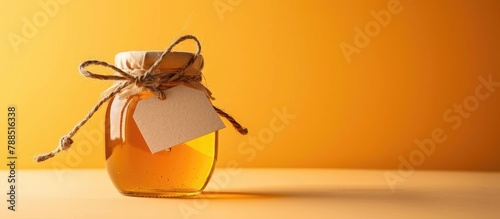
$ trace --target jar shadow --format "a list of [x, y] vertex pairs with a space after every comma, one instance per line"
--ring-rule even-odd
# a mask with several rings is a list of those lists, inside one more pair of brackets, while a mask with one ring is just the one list
[[247, 191], [243, 192], [233, 191], [221, 191], [217, 192], [207, 191], [203, 192], [199, 195], [183, 197], [179, 197], [182, 199], [199, 199], [222, 200], [237, 200], [260, 199], [285, 198], [286, 199], [314, 199], [337, 200], [351, 201], [354, 200], [361, 200], [377, 202], [383, 201], [412, 202], [420, 202], [433, 201], [432, 191], [416, 189], [404, 190], [399, 190], [396, 192], [391, 192], [390, 190], [383, 188], [361, 188], [353, 189], [343, 188], [323, 189], [304, 188], [300, 191], [283, 189], [274, 191], [262, 191], [257, 192]]
[[199, 195], [192, 196], [182, 197], [182, 199], [222, 199], [220, 200], [229, 199], [256, 199], [273, 198], [277, 198], [285, 196], [286, 195], [273, 193], [255, 192], [231, 192], [227, 191], [221, 192], [214, 192], [206, 191], [208, 192], [203, 192]]

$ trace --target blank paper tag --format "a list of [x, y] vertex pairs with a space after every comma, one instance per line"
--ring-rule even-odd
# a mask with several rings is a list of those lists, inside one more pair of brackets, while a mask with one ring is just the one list
[[140, 101], [137, 106], [133, 116], [136, 123], [151, 152], [155, 153], [221, 129], [225, 127], [223, 123], [203, 91], [180, 85], [163, 91], [168, 99], [160, 100], [154, 97]]

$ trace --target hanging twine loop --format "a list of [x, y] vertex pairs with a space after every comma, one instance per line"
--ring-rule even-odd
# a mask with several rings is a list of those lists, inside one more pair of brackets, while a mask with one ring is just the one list
[[[185, 75], [186, 70], [190, 68], [200, 53], [201, 51], [201, 45], [197, 38], [191, 35], [186, 35], [179, 38], [168, 47], [148, 70], [135, 69], [128, 72], [108, 63], [96, 60], [90, 60], [82, 63], [79, 68], [80, 73], [86, 77], [101, 80], [112, 80], [116, 82], [108, 91], [111, 91], [105, 95], [101, 99], [89, 112], [69, 133], [62, 137], [57, 148], [51, 152], [34, 157], [37, 162], [41, 162], [53, 157], [58, 153], [69, 149], [73, 142], [72, 138], [78, 131], [95, 113], [102, 105], [112, 98], [117, 95], [121, 97], [127, 97], [143, 90], [146, 90], [154, 94], [159, 100], [165, 100], [166, 96], [162, 91], [173, 87], [180, 83], [187, 83], [198, 89], [203, 90], [209, 99], [214, 99], [211, 93], [201, 82], [202, 76], [200, 71], [194, 75]], [[196, 42], [197, 46], [197, 51], [185, 66], [173, 73], [153, 73], [159, 65], [175, 46], [186, 40], [192, 40]], [[216, 112], [221, 116], [227, 119], [240, 134], [244, 135], [248, 133], [248, 130], [240, 125], [234, 118], [217, 107], [213, 106]], [[112, 69], [120, 75], [103, 75], [90, 72], [85, 68], [92, 65], [97, 65]]]

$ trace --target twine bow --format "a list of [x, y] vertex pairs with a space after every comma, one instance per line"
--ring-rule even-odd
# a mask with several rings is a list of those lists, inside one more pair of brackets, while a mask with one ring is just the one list
[[[37, 162], [41, 162], [51, 158], [61, 151], [68, 150], [71, 146], [73, 142], [72, 138], [78, 131], [94, 114], [103, 104], [115, 96], [118, 95], [125, 97], [135, 94], [142, 90], [146, 90], [154, 94], [161, 100], [165, 100], [166, 96], [162, 91], [178, 85], [180, 83], [187, 83], [200, 90], [204, 91], [207, 96], [213, 100], [211, 92], [201, 83], [202, 77], [201, 72], [191, 75], [185, 75], [187, 69], [191, 67], [201, 51], [201, 45], [197, 38], [191, 35], [186, 35], [179, 38], [170, 45], [148, 70], [134, 69], [127, 73], [123, 70], [113, 65], [97, 60], [90, 60], [82, 63], [79, 68], [80, 73], [86, 77], [102, 80], [112, 80], [118, 82], [112, 86], [104, 96], [89, 112], [84, 119], [79, 122], [69, 133], [62, 137], [57, 148], [51, 152], [34, 157]], [[196, 42], [197, 46], [197, 51], [185, 66], [173, 73], [163, 72], [155, 72], [157, 67], [172, 50], [177, 45], [186, 40], [192, 40]], [[216, 112], [221, 116], [227, 119], [239, 133], [244, 135], [248, 133], [248, 130], [240, 125], [234, 118], [217, 107], [213, 106]], [[97, 65], [107, 67], [115, 71], [120, 75], [104, 75], [93, 73], [84, 68], [92, 65]]]

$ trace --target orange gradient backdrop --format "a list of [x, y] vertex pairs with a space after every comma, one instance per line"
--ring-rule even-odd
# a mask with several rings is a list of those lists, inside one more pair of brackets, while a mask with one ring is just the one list
[[[481, 92], [489, 94], [488, 98], [481, 100], [470, 97], [481, 84], [478, 77], [500, 82], [499, 1], [425, 1], [421, 0], [323, 1], [206, 0], [166, 1], [155, 0], [139, 1], [70, 1], [41, 0], [37, 1], [6, 1], [0, 9], [2, 86], [0, 121], [6, 126], [7, 106], [12, 104], [18, 107], [18, 160], [20, 168], [104, 168], [103, 122], [105, 108], [100, 110], [75, 138], [75, 148], [44, 163], [35, 163], [32, 158], [36, 154], [49, 151], [56, 147], [60, 137], [67, 133], [99, 99], [100, 93], [113, 83], [86, 79], [78, 74], [77, 66], [89, 58], [112, 62], [116, 53], [129, 50], [162, 50], [180, 35], [193, 34], [201, 40], [206, 64], [204, 71], [206, 83], [217, 99], [214, 104], [226, 110], [251, 130], [248, 136], [241, 136], [229, 127], [220, 132], [218, 166], [235, 165], [248, 167], [398, 168], [402, 159], [411, 162], [418, 169], [500, 170], [500, 139], [498, 135], [500, 120], [500, 88], [490, 91], [483, 87]], [[427, 154], [414, 141], [432, 138], [435, 128], [441, 129], [447, 139], [435, 144], [435, 150]], [[453, 111], [455, 105], [465, 102], [475, 106], [463, 116]], [[354, 53], [346, 56], [341, 48], [355, 45], [359, 41]], [[286, 109], [289, 119], [283, 119], [276, 114]], [[391, 13], [390, 19], [381, 15], [381, 9]], [[0, 159], [4, 163], [6, 151], [4, 147]], [[179, 49], [193, 49], [192, 45], [184, 45]], [[371, 11], [382, 16], [378, 22]], [[0, 139], [6, 139], [6, 132], [1, 131]], [[452, 109], [446, 120], [442, 116]], [[42, 6], [56, 1], [57, 5]]]

